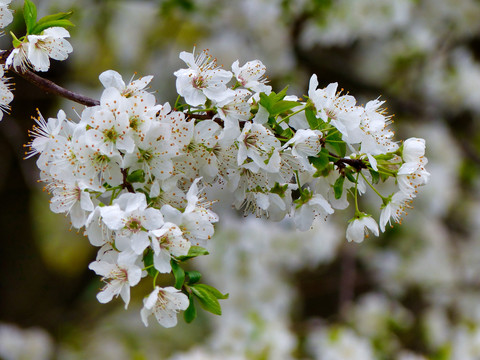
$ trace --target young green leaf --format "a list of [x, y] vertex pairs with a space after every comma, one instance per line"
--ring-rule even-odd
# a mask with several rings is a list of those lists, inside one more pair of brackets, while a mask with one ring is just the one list
[[208, 255], [209, 253], [205, 248], [198, 246], [191, 246], [187, 255], [183, 256], [179, 256], [176, 258], [180, 261], [185, 261], [198, 256], [204, 255]]
[[307, 121], [311, 129], [314, 130], [318, 129], [320, 125], [320, 123], [315, 114], [313, 110], [314, 109], [308, 108], [305, 111], [305, 116], [306, 114]]
[[272, 106], [270, 110], [270, 114], [273, 115], [281, 114], [301, 104], [295, 101], [291, 101], [283, 100], [276, 103]]
[[138, 169], [129, 174], [128, 175], [126, 179], [128, 183], [141, 183], [145, 182], [145, 173], [142, 169]]
[[196, 318], [197, 314], [194, 302], [194, 297], [191, 293], [189, 296], [189, 305], [187, 309], [185, 310], [183, 315], [186, 322], [186, 323], [190, 323]]
[[281, 100], [286, 96], [287, 92], [289, 86], [288, 85], [278, 93], [277, 94], [272, 91], [270, 95], [275, 102], [277, 102]]
[[41, 23], [37, 23], [33, 28], [32, 30], [32, 34], [41, 34], [45, 29], [53, 27], [64, 27], [64, 28], [68, 27], [75, 26], [70, 20], [64, 19], [57, 19], [59, 20], [54, 20]]
[[200, 288], [210, 292], [211, 293], [218, 299], [227, 299], [229, 296], [229, 294], [223, 294], [217, 289], [209, 285], [203, 284], [198, 284], [194, 286], [198, 289]]
[[187, 284], [190, 285], [197, 283], [201, 278], [202, 276], [200, 272], [196, 271], [186, 271], [185, 273], [188, 278]]
[[333, 186], [334, 189], [335, 199], [340, 199], [342, 195], [343, 191], [343, 187], [345, 178], [344, 176], [340, 176], [335, 182]]
[[174, 287], [177, 289], [181, 289], [184, 283], [185, 279], [185, 272], [176, 261], [172, 260], [171, 261], [172, 272], [175, 278], [175, 283]]
[[155, 277], [158, 272], [159, 271], [155, 269], [153, 265], [153, 256], [154, 254], [152, 250], [150, 248], [145, 255], [143, 257], [143, 261], [147, 272], [149, 276], [154, 277]]
[[377, 184], [379, 181], [380, 177], [378, 172], [371, 169], [369, 171], [372, 177], [372, 184]]
[[345, 175], [348, 180], [353, 183], [357, 182], [356, 181], [355, 177], [352, 175], [352, 171], [350, 170], [345, 170]]
[[308, 158], [310, 163], [315, 167], [317, 171], [315, 172], [314, 177], [318, 177], [323, 175], [324, 172], [328, 167], [330, 163], [328, 151], [326, 148], [322, 148], [322, 149], [318, 155], [314, 157], [313, 156], [309, 157]]
[[197, 285], [193, 285], [190, 287], [193, 293], [198, 299], [202, 308], [216, 315], [221, 315], [221, 307], [218, 301], [216, 296], [211, 292], [203, 287], [199, 286], [203, 284], [199, 284]]
[[[329, 132], [329, 133], [326, 137], [326, 141], [329, 146], [334, 150], [337, 155], [341, 158], [345, 157], [346, 151], [346, 144], [342, 139], [342, 137], [341, 133], [337, 132]], [[337, 130], [332, 130], [335, 131]]]
[[36, 24], [37, 12], [35, 4], [30, 0], [25, 0], [24, 5], [23, 12], [24, 18], [26, 25], [27, 31], [27, 35], [32, 34], [32, 30]]
[[70, 12], [62, 12], [45, 16], [40, 19], [37, 23], [37, 24], [41, 24], [49, 22], [58, 20], [67, 19], [71, 17], [73, 13], [73, 11], [68, 11]]

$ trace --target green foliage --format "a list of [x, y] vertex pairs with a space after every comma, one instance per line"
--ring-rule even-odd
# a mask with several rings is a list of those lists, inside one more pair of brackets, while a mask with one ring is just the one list
[[345, 177], [346, 176], [339, 176], [335, 182], [333, 186], [335, 198], [337, 200], [341, 198], [343, 192], [343, 188]]
[[278, 195], [283, 198], [285, 196], [285, 192], [288, 188], [288, 184], [284, 184], [282, 187], [277, 181], [274, 186], [270, 190], [271, 193], [274, 193]]
[[197, 283], [201, 278], [202, 276], [200, 272], [194, 270], [192, 271], [186, 271], [185, 274], [188, 278], [187, 280], [187, 284], [190, 285]]
[[175, 261], [171, 259], [171, 264], [172, 272], [175, 278], [175, 283], [174, 287], [179, 290], [182, 288], [185, 281], [185, 272], [181, 266]]
[[378, 172], [371, 169], [369, 171], [372, 177], [372, 184], [377, 184], [379, 182], [380, 178], [380, 176]]
[[330, 130], [325, 138], [328, 145], [335, 153], [339, 158], [341, 158], [345, 157], [346, 153], [346, 143], [342, 140], [342, 136], [340, 132], [338, 130], [334, 129]]
[[69, 19], [73, 13], [72, 11], [66, 12], [61, 12], [56, 14], [48, 15], [41, 18], [37, 23], [37, 10], [35, 4], [30, 0], [25, 0], [24, 4], [23, 13], [26, 26], [27, 30], [27, 35], [38, 35], [42, 33], [45, 29], [53, 27], [69, 27], [74, 25]]
[[199, 301], [201, 306], [206, 310], [216, 315], [221, 315], [221, 307], [219, 303], [218, 299], [227, 299], [229, 294], [223, 294], [215, 288], [211, 286], [204, 284], [197, 284], [190, 287], [190, 288]]
[[154, 254], [152, 250], [150, 249], [149, 248], [145, 254], [144, 253], [143, 260], [144, 264], [147, 272], [149, 276], [154, 277], [158, 274], [158, 270], [155, 269], [153, 265], [153, 258]]
[[126, 177], [127, 182], [132, 183], [141, 183], [145, 182], [145, 173], [142, 169], [138, 169], [128, 174], [127, 179]]
[[325, 123], [324, 124], [323, 120], [319, 119], [315, 116], [315, 112], [311, 107], [307, 107], [305, 111], [305, 114], [309, 125], [312, 130], [314, 130], [321, 129]]
[[316, 157], [308, 157], [310, 163], [315, 167], [317, 171], [315, 172], [314, 177], [326, 176], [329, 172], [331, 167], [330, 164], [329, 153], [327, 149], [326, 148], [322, 148], [322, 149], [318, 154]]
[[282, 100], [286, 95], [288, 88], [289, 87], [285, 87], [282, 91], [278, 93], [278, 94], [272, 91], [268, 96], [264, 93], [260, 93], [260, 99], [259, 103], [266, 108], [269, 113], [273, 116], [277, 115], [282, 114], [295, 107], [299, 105], [299, 103], [295, 101]]
[[[33, 34], [41, 34], [45, 29], [53, 27], [62, 27], [67, 28], [65, 27], [75, 26], [70, 20], [64, 19], [59, 19], [57, 20], [51, 21], [40, 23], [40, 22], [36, 24], [32, 30]], [[56, 14], [56, 15], [67, 14], [65, 13], [61, 13], [60, 14]]]
[[185, 261], [195, 257], [204, 255], [208, 255], [209, 253], [205, 248], [198, 246], [191, 246], [187, 255], [183, 256], [179, 256], [178, 255], [177, 260], [181, 261]]
[[184, 312], [183, 316], [186, 323], [191, 323], [197, 316], [197, 314], [194, 302], [194, 298], [193, 294], [190, 294], [189, 297], [189, 305], [188, 307]]
[[25, 0], [24, 4], [23, 13], [26, 26], [27, 30], [27, 35], [29, 34], [33, 34], [33, 32], [32, 31], [36, 23], [37, 15], [37, 10], [35, 4], [30, 0]]

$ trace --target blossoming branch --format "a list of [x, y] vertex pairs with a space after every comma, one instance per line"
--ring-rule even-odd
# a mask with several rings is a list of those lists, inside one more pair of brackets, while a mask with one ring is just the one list
[[[185, 271], [185, 261], [208, 253], [206, 249], [219, 217], [211, 209], [212, 199], [207, 196], [207, 189], [218, 188], [233, 194], [234, 205], [237, 209], [276, 221], [291, 217], [298, 230], [309, 230], [315, 218], [323, 218], [353, 203], [352, 217], [346, 229], [347, 241], [362, 242], [369, 231], [378, 236], [392, 220], [398, 223], [417, 194], [417, 189], [428, 182], [429, 174], [426, 170], [425, 141], [416, 137], [397, 142], [390, 127], [391, 118], [382, 107], [385, 102], [375, 99], [360, 107], [352, 95], [339, 93], [337, 83], [320, 88], [316, 74], [311, 77], [307, 94], [302, 98], [287, 93], [287, 88], [274, 92], [265, 77], [266, 68], [260, 60], [232, 64], [231, 71], [218, 66], [216, 59], [206, 51], [197, 54], [193, 51], [179, 54], [186, 66], [175, 72], [177, 99], [176, 104], [158, 103], [148, 87], [154, 76], [145, 76], [128, 83], [114, 70], [105, 71], [98, 77], [105, 88], [99, 100], [84, 98], [73, 93], [69, 98], [86, 105], [77, 123], [69, 119], [63, 110], [59, 110], [57, 116], [46, 119], [40, 114], [32, 131], [27, 157], [36, 156], [41, 180], [52, 197], [50, 207], [53, 212], [70, 214], [72, 226], [83, 230], [92, 245], [99, 248], [97, 258], [89, 267], [106, 283], [96, 297], [103, 304], [120, 295], [127, 308], [130, 300], [130, 289], [150, 277], [153, 291], [145, 297], [141, 318], [147, 327], [150, 314], [163, 326], [170, 327], [177, 323], [176, 313], [183, 310], [187, 323], [196, 317], [195, 303], [215, 314], [221, 314], [219, 300], [228, 296], [202, 282], [199, 271]], [[53, 89], [55, 85], [35, 77], [34, 71], [48, 71], [50, 59], [65, 60], [73, 49], [67, 40], [70, 13], [51, 14], [37, 21], [35, 4], [27, 0], [23, 11], [28, 33], [20, 39], [13, 35], [13, 49], [6, 58], [0, 85], [0, 106], [6, 110], [13, 97], [8, 82], [3, 76], [4, 69], [17, 72], [38, 85]], [[380, 197], [382, 205], [375, 216], [360, 209], [358, 198], [368, 191]], [[162, 288], [157, 285], [158, 276], [170, 273], [175, 276], [172, 286]], [[391, 193], [382, 194], [377, 185], [387, 181], [395, 184], [396, 190]], [[4, 27], [11, 19], [7, 5], [2, 5], [0, 21]], [[56, 88], [55, 93], [66, 96], [68, 90]]]

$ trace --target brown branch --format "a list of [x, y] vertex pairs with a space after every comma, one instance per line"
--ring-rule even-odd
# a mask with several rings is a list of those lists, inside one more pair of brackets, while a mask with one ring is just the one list
[[99, 101], [77, 93], [73, 92], [62, 87], [49, 80], [42, 77], [27, 69], [23, 71], [19, 69], [14, 69], [10, 69], [31, 83], [35, 85], [46, 92], [55, 94], [63, 97], [83, 105], [90, 106], [95, 106], [100, 104]]
[[135, 191], [132, 185], [132, 184], [127, 181], [127, 170], [125, 169], [121, 169], [121, 172], [123, 176], [123, 182], [122, 186], [124, 189], [128, 189], [126, 190], [131, 193], [135, 193]]
[[[334, 162], [334, 163], [339, 169], [343, 169], [347, 165], [348, 165], [354, 168], [357, 172], [361, 171], [361, 169], [367, 169], [367, 165], [360, 159], [355, 159], [341, 158]], [[334, 157], [338, 157], [336, 155], [330, 152], [328, 154]]]

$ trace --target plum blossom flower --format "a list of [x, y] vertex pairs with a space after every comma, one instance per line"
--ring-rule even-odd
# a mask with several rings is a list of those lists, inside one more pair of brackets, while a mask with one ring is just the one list
[[114, 200], [112, 206], [102, 207], [100, 211], [104, 223], [112, 230], [116, 230], [116, 245], [121, 251], [130, 249], [134, 250], [136, 254], [141, 254], [150, 243], [148, 231], [158, 229], [163, 225], [163, 217], [159, 210], [147, 206], [146, 198], [143, 193], [124, 193]]
[[[271, 130], [260, 124], [252, 123], [246, 123], [241, 134], [238, 138], [238, 165], [242, 165], [249, 158], [260, 168], [270, 172], [278, 172], [280, 167], [280, 157], [279, 152], [280, 148], [280, 142], [274, 135]], [[250, 166], [251, 162], [245, 165]]]
[[381, 212], [380, 216], [379, 225], [382, 232], [384, 232], [386, 224], [390, 222], [392, 218], [396, 223], [400, 223], [402, 219], [403, 214], [406, 208], [411, 200], [411, 196], [401, 191], [398, 191], [389, 198], [388, 201], [384, 206]]
[[374, 219], [370, 216], [363, 214], [360, 217], [356, 218], [352, 221], [349, 224], [346, 231], [346, 237], [349, 242], [353, 241], [359, 243], [364, 240], [365, 235], [368, 235], [368, 229], [377, 236], [379, 235], [379, 231], [378, 226]]
[[294, 218], [296, 226], [299, 230], [304, 231], [308, 230], [312, 225], [314, 219], [318, 216], [325, 217], [333, 213], [334, 211], [329, 202], [320, 194], [314, 194], [310, 199], [295, 210]]
[[186, 102], [194, 107], [205, 103], [207, 98], [219, 102], [226, 98], [234, 90], [227, 91], [226, 85], [232, 77], [232, 73], [228, 71], [221, 69], [217, 66], [216, 60], [204, 51], [199, 56], [195, 57], [194, 53], [188, 53], [184, 51], [180, 53], [180, 58], [190, 67], [187, 69], [180, 69], [173, 74], [177, 77], [176, 85], [178, 94], [184, 97]]
[[28, 48], [28, 43], [23, 42], [17, 47], [12, 50], [10, 54], [7, 58], [5, 62], [5, 68], [8, 69], [12, 68], [16, 69], [20, 69], [22, 72], [28, 69], [30, 65], [27, 54]]
[[256, 92], [261, 92], [270, 93], [272, 88], [268, 85], [266, 85], [267, 80], [264, 76], [266, 71], [266, 67], [260, 60], [256, 60], [250, 61], [241, 67], [239, 66], [239, 62], [237, 59], [232, 65], [232, 69], [238, 81], [241, 85], [247, 89], [250, 89]]
[[356, 99], [350, 95], [341, 95], [337, 93], [338, 83], [330, 83], [325, 89], [317, 89], [318, 85], [317, 75], [313, 74], [310, 80], [308, 94], [321, 118], [326, 121], [330, 118], [330, 123], [338, 129], [342, 133], [344, 141], [349, 142], [349, 138], [354, 136], [357, 132], [361, 131], [359, 125], [360, 125], [363, 108], [356, 106]]
[[171, 266], [170, 264], [171, 256], [183, 256], [188, 254], [191, 245], [189, 241], [182, 237], [183, 233], [179, 227], [175, 224], [167, 222], [162, 228], [152, 231], [152, 247], [154, 251], [154, 266], [160, 273], [167, 273], [171, 271]]
[[143, 95], [147, 93], [144, 89], [149, 85], [153, 78], [152, 75], [142, 77], [137, 80], [132, 81], [132, 79], [128, 85], [126, 85], [121, 75], [117, 72], [113, 70], [107, 70], [100, 74], [99, 79], [102, 84], [105, 88], [113, 87], [120, 91], [121, 95], [128, 98], [135, 95]]
[[153, 292], [148, 297], [144, 299], [144, 306], [141, 310], [141, 317], [144, 324], [148, 327], [148, 317], [153, 314], [156, 318], [159, 324], [167, 328], [175, 326], [177, 323], [177, 319], [176, 315], [178, 311], [187, 309], [189, 305], [188, 297], [173, 287], [169, 287], [163, 288], [156, 286]]
[[218, 216], [201, 203], [198, 195], [199, 190], [197, 185], [201, 178], [197, 178], [192, 184], [186, 195], [187, 205], [183, 212], [167, 204], [162, 206], [161, 210], [166, 222], [177, 224], [183, 233], [183, 237], [188, 240], [191, 244], [203, 246], [210, 239], [214, 232], [214, 228], [213, 223], [218, 221]]
[[320, 141], [322, 134], [319, 130], [303, 129], [299, 129], [292, 138], [283, 145], [282, 149], [284, 149], [291, 145], [292, 151], [292, 155], [296, 157], [301, 163], [305, 169], [310, 169], [310, 164], [308, 160], [308, 156], [316, 156], [321, 150], [322, 146]]
[[53, 189], [53, 197], [50, 203], [50, 209], [55, 213], [67, 213], [71, 215], [72, 225], [76, 228], [80, 228], [85, 225], [89, 213], [95, 209], [89, 193], [85, 190], [93, 189], [87, 182], [81, 179], [76, 179], [70, 175], [71, 176], [58, 176], [63, 177], [63, 181], [57, 183], [53, 183], [48, 188]]
[[[117, 260], [112, 254], [110, 261], [102, 259], [91, 263], [88, 267], [98, 275], [103, 276], [102, 280], [107, 283], [97, 295], [97, 299], [102, 303], [106, 303], [112, 300], [113, 297], [120, 295], [125, 303], [125, 308], [127, 308], [130, 300], [130, 287], [137, 285], [140, 281], [142, 272], [141, 268], [135, 265], [137, 257], [133, 252], [124, 252], [119, 254]], [[111, 254], [109, 251], [105, 257]]]
[[27, 42], [22, 43], [19, 47], [13, 50], [6, 61], [6, 66], [15, 68], [19, 67], [25, 71], [26, 66], [30, 66], [36, 71], [48, 71], [50, 64], [49, 58], [62, 61], [67, 59], [69, 53], [73, 51], [71, 44], [66, 40], [70, 35], [68, 31], [62, 27], [53, 27], [45, 29], [41, 35], [27, 35]]

